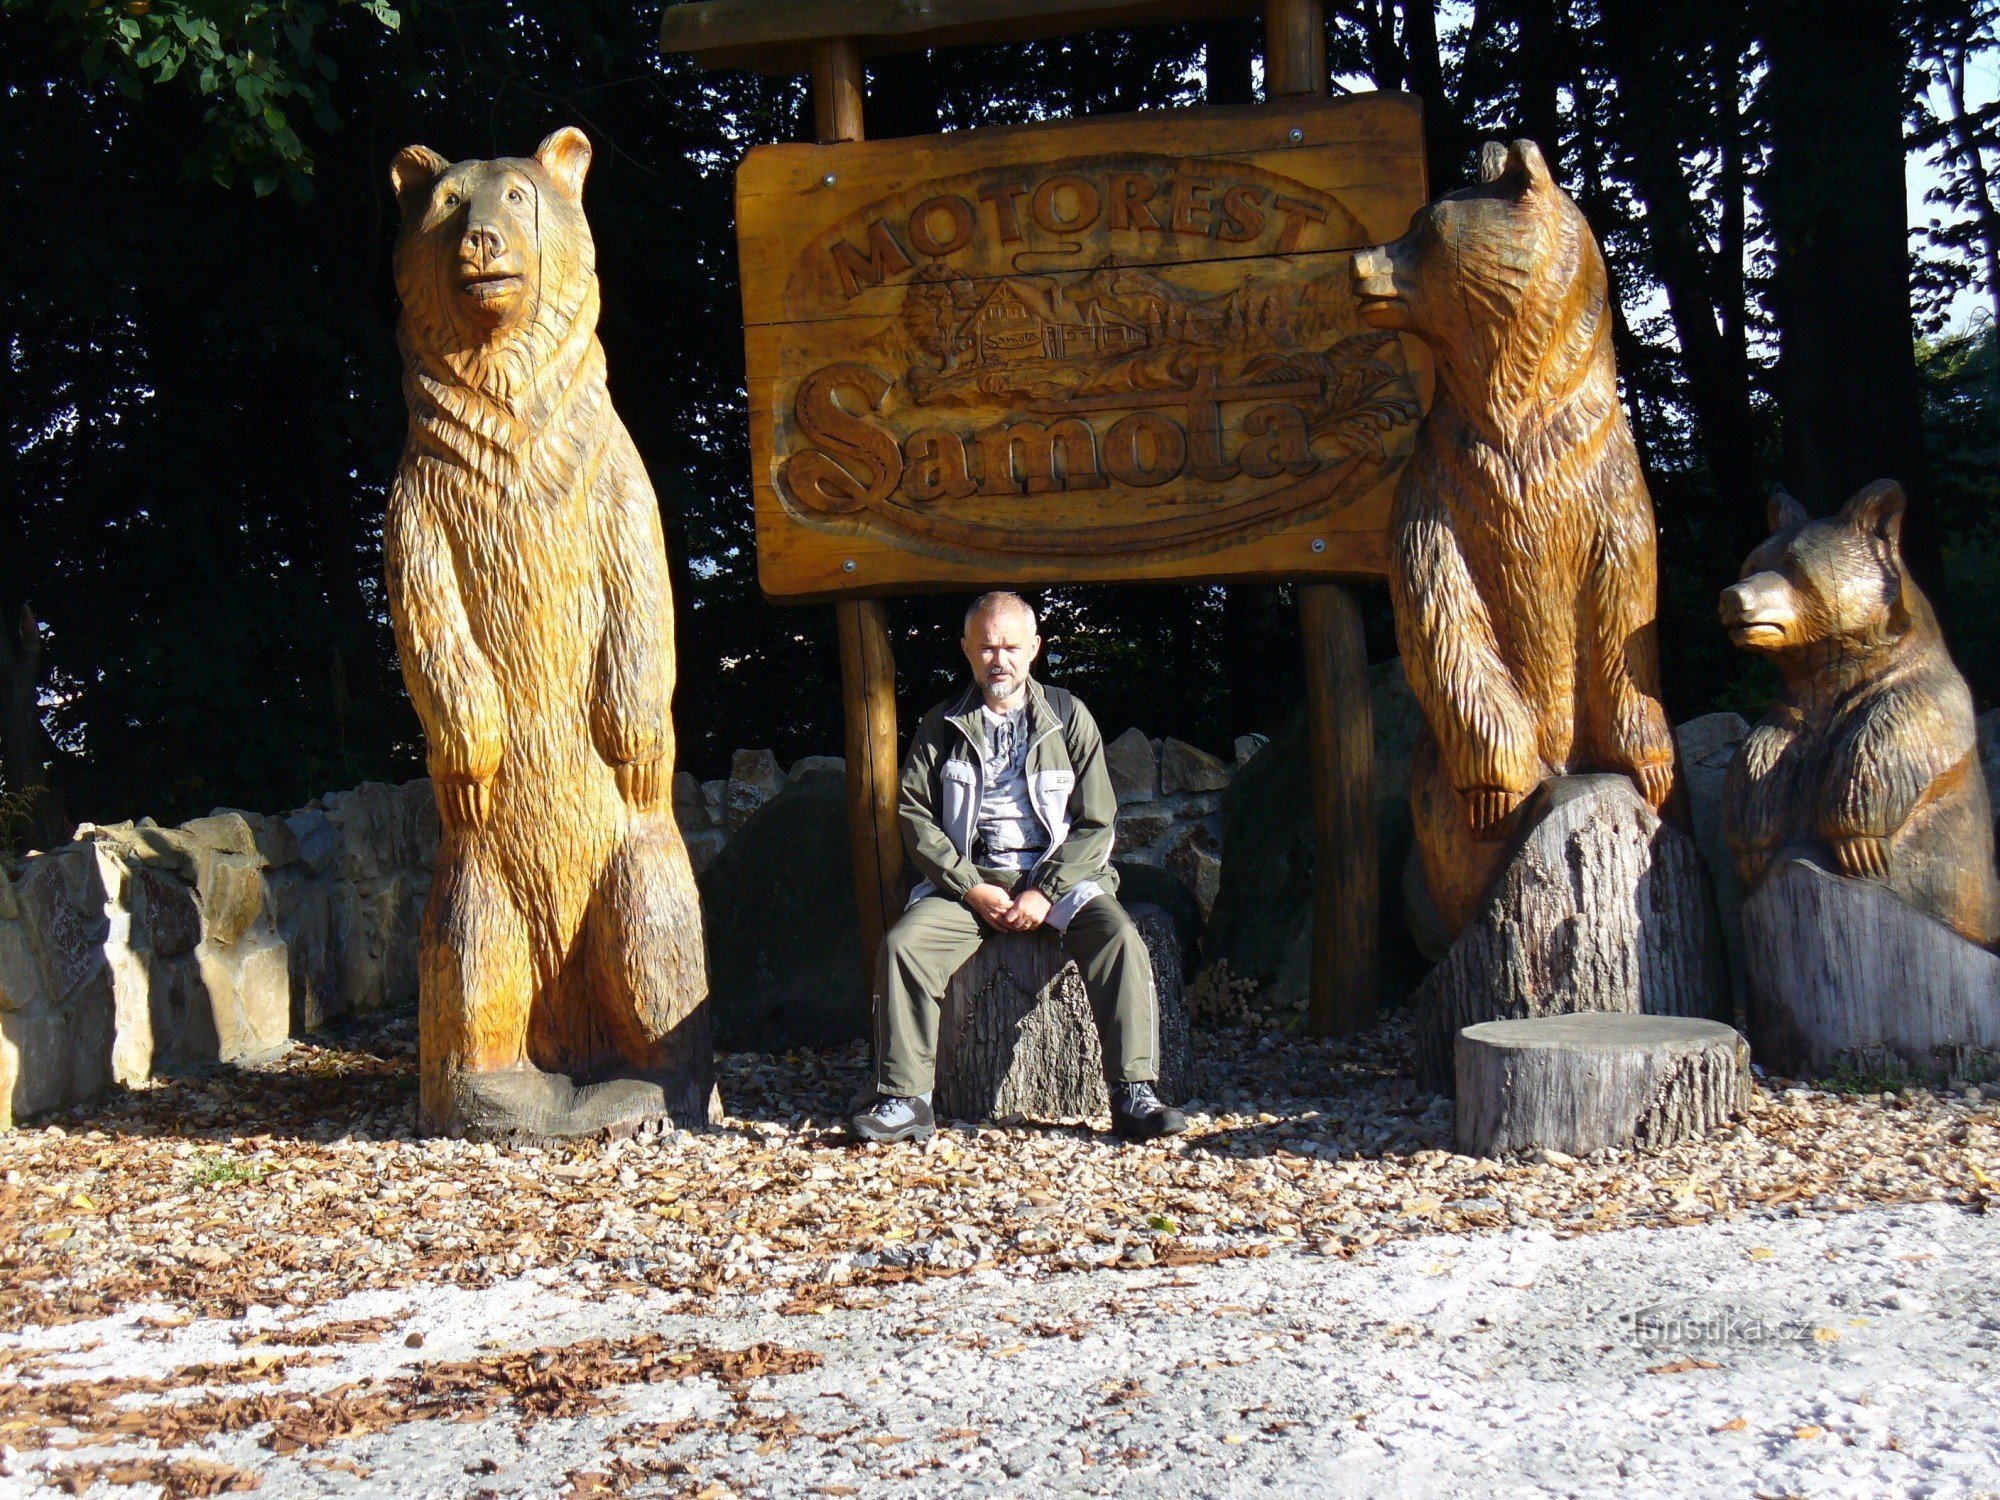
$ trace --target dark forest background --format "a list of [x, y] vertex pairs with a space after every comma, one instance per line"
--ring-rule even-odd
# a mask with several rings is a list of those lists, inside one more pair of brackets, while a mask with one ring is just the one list
[[[681, 767], [714, 777], [734, 746], [771, 746], [782, 761], [842, 744], [832, 610], [767, 606], [755, 586], [731, 201], [733, 167], [750, 145], [809, 134], [805, 84], [699, 71], [657, 47], [658, 5], [594, 0], [266, 0], [0, 0], [0, 505], [0, 844], [50, 843], [77, 819], [182, 818], [220, 804], [275, 811], [360, 780], [421, 774], [420, 731], [400, 685], [380, 591], [379, 524], [403, 429], [389, 262], [395, 224], [385, 165], [401, 145], [421, 140], [453, 158], [524, 153], [557, 124], [580, 123], [598, 147], [586, 199], [599, 246], [612, 391], [660, 491], [679, 597]], [[1714, 597], [1762, 533], [1766, 494], [1780, 482], [1820, 512], [1878, 475], [1900, 477], [1913, 496], [1909, 544], [1985, 708], [2000, 694], [2000, 208], [2000, 109], [1969, 89], [1996, 49], [1994, 0], [1756, 0], [1746, 5], [1615, 0], [1365, 0], [1327, 6], [1335, 78], [1424, 96], [1433, 193], [1464, 184], [1485, 136], [1535, 136], [1601, 235], [1622, 307], [1618, 358], [1662, 529], [1662, 639], [1675, 719], [1722, 706], [1755, 714], [1772, 687], [1714, 626]], [[1236, 732], [1273, 729], [1299, 697], [1296, 624], [1282, 589], [1055, 589], [1042, 594], [1058, 675], [1085, 693], [1112, 734], [1132, 723], [1222, 751]], [[870, 135], [1255, 98], [1259, 29], [1232, 22], [902, 57], [870, 67]], [[957, 599], [893, 603], [905, 725], [954, 675]], [[1906, 159], [1916, 149], [1938, 162], [1941, 231], [1906, 234]], [[1385, 597], [1369, 590], [1371, 654], [1391, 651]], [[1986, 310], [1947, 333], [1951, 302]]]

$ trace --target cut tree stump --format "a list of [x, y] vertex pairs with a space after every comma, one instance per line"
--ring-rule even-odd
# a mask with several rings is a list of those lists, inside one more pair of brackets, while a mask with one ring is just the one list
[[1796, 857], [1777, 866], [1744, 903], [1743, 922], [1750, 987], [1748, 1018], [1752, 1046], [1761, 1065], [1782, 1076], [1820, 1078], [1844, 1071], [1890, 1077], [1990, 1077], [2000, 1073], [2000, 958], [1871, 881], [1848, 879]]
[[[978, 1122], [1023, 1118], [1058, 1120], [1100, 1116], [1110, 1109], [1099, 1040], [1079, 969], [1065, 958], [1054, 933], [991, 935], [952, 980], [943, 1007], [934, 1106], [939, 1118]], [[1160, 1095], [1170, 1103], [1185, 1098], [1189, 1081], [1189, 1030], [1177, 934], [1171, 917], [1159, 907], [1136, 903], [1128, 909], [1151, 956], [1159, 1011]]]
[[1433, 1091], [1448, 1092], [1454, 1087], [1453, 1043], [1461, 1028], [1489, 1021], [1596, 1012], [1708, 1017], [1727, 1014], [1729, 989], [1725, 959], [1708, 879], [1692, 837], [1658, 817], [1627, 777], [1598, 774], [1551, 779], [1527, 803], [1510, 855], [1476, 913], [1415, 993], [1418, 1080]]
[[1749, 1045], [1733, 1027], [1712, 1020], [1603, 1013], [1481, 1023], [1463, 1029], [1456, 1042], [1456, 1137], [1461, 1150], [1480, 1157], [1543, 1148], [1580, 1156], [1602, 1148], [1659, 1147], [1696, 1137], [1743, 1114], [1750, 1097]]

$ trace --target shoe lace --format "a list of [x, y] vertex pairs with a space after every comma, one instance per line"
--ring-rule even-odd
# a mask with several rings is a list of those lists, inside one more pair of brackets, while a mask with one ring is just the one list
[[1164, 1107], [1150, 1085], [1144, 1082], [1135, 1082], [1124, 1085], [1124, 1101], [1128, 1111], [1135, 1113], [1149, 1113]]
[[914, 1113], [912, 1102], [905, 1097], [884, 1095], [877, 1098], [865, 1113], [875, 1118], [890, 1119], [902, 1115]]

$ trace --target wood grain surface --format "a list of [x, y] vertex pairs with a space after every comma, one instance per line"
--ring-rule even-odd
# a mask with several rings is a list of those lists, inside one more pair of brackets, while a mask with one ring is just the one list
[[1383, 572], [1390, 493], [1428, 394], [1428, 368], [1414, 343], [1361, 326], [1351, 294], [1350, 251], [1399, 234], [1423, 199], [1421, 119], [1415, 99], [1387, 94], [1058, 123], [903, 140], [758, 147], [738, 172], [738, 212], [761, 584], [772, 598], [812, 599], [1011, 582], [1369, 577]]

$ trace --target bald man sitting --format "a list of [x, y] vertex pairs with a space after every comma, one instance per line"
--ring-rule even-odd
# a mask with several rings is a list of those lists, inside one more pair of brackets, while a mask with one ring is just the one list
[[1157, 1098], [1158, 1019], [1150, 957], [1132, 920], [1114, 898], [1119, 879], [1110, 864], [1116, 806], [1097, 725], [1073, 694], [1037, 683], [1029, 673], [1041, 646], [1032, 608], [1015, 593], [981, 595], [966, 614], [962, 647], [973, 672], [973, 685], [920, 720], [902, 771], [898, 812], [905, 847], [922, 879], [879, 950], [873, 999], [876, 1039], [876, 1101], [850, 1121], [856, 1137], [879, 1142], [928, 1139], [936, 1127], [931, 1103], [942, 997], [952, 976], [990, 934], [1053, 927], [1080, 968], [1098, 1028], [1117, 1134], [1126, 1139], [1149, 1139], [1185, 1131], [1186, 1116]]

